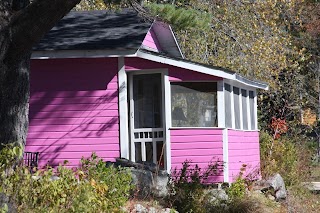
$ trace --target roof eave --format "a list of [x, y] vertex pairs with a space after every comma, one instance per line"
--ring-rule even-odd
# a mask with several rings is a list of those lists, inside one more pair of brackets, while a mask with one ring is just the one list
[[138, 50], [133, 48], [131, 49], [112, 49], [92, 50], [35, 50], [32, 52], [31, 59], [50, 59], [69, 58], [91, 58], [112, 57], [120, 57], [125, 56], [127, 57], [134, 56], [137, 51]]
[[137, 56], [138, 57], [149, 60], [161, 63], [178, 67], [190, 70], [193, 70], [201, 73], [219, 77], [237, 82], [238, 82], [247, 86], [252, 87], [259, 89], [269, 90], [268, 89], [268, 84], [258, 81], [250, 80], [239, 75], [240, 74], [226, 72], [215, 68], [211, 68], [195, 64], [191, 62], [183, 61], [182, 61], [178, 59], [171, 58], [149, 53], [145, 51], [138, 50], [136, 54]]

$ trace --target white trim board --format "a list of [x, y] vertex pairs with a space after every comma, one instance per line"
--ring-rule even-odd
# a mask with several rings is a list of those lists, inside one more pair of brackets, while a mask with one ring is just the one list
[[166, 71], [162, 72], [164, 77], [163, 80], [164, 78], [164, 101], [165, 125], [165, 130], [166, 142], [165, 140], [166, 148], [166, 168], [168, 173], [170, 174], [171, 170], [171, 164], [172, 166], [171, 159], [171, 140], [170, 135], [171, 119], [171, 88], [169, 80], [168, 71], [167, 69]]
[[120, 153], [122, 158], [130, 159], [129, 158], [130, 154], [129, 153], [129, 147], [128, 118], [128, 114], [127, 93], [127, 76], [125, 72], [124, 57], [119, 57], [118, 60], [118, 87], [119, 91], [118, 95], [119, 109], [119, 114], [120, 126], [119, 124], [120, 130]]
[[228, 139], [228, 130], [226, 127], [223, 131], [223, 159], [224, 167], [223, 172], [224, 178], [224, 182], [229, 182], [229, 156]]
[[127, 50], [120, 50], [114, 49], [116, 50], [50, 50], [34, 51], [32, 52], [31, 59], [52, 59], [73, 58], [94, 58], [113, 57], [121, 57], [125, 56], [126, 57], [130, 57], [135, 56], [136, 50], [137, 49]]

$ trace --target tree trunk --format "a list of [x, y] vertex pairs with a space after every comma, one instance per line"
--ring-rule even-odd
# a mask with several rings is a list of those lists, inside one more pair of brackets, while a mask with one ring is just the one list
[[13, 63], [7, 63], [0, 57], [0, 89], [1, 93], [0, 98], [0, 149], [6, 144], [24, 145], [26, 140], [26, 136], [28, 128], [29, 85], [29, 64], [30, 54], [24, 54], [26, 55], [18, 59]]
[[34, 0], [29, 5], [29, 0], [0, 0], [0, 150], [7, 144], [25, 145], [28, 127], [29, 91], [29, 81], [30, 57], [32, 48], [43, 36], [49, 30], [81, 0]]

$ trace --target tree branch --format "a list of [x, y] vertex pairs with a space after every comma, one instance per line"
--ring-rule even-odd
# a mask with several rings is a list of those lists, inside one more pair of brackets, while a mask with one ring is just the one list
[[31, 52], [32, 48], [51, 28], [77, 4], [81, 1], [79, 0], [35, 0], [25, 8], [15, 13], [12, 17], [10, 25], [11, 35], [11, 39], [10, 44], [7, 56], [4, 61], [11, 63]]

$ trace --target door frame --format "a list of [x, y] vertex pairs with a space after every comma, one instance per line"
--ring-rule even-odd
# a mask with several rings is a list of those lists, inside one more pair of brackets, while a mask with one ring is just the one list
[[[127, 78], [128, 79], [127, 86], [128, 86], [127, 97], [128, 102], [126, 106], [128, 110], [127, 118], [128, 124], [127, 128], [128, 140], [128, 151], [127, 155], [131, 161], [135, 162], [135, 147], [132, 147], [132, 143], [131, 138], [133, 137], [132, 132], [132, 127], [134, 124], [134, 115], [132, 111], [133, 103], [133, 75], [152, 74], [161, 74], [161, 81], [162, 103], [162, 118], [163, 124], [164, 138], [163, 143], [165, 144], [164, 161], [164, 169], [166, 169], [169, 173], [171, 169], [171, 154], [170, 135], [169, 128], [171, 125], [171, 99], [170, 95], [171, 93], [170, 88], [170, 84], [168, 74], [168, 69], [146, 69], [144, 70], [130, 71], [126, 72]], [[121, 107], [124, 105], [120, 106]]]

